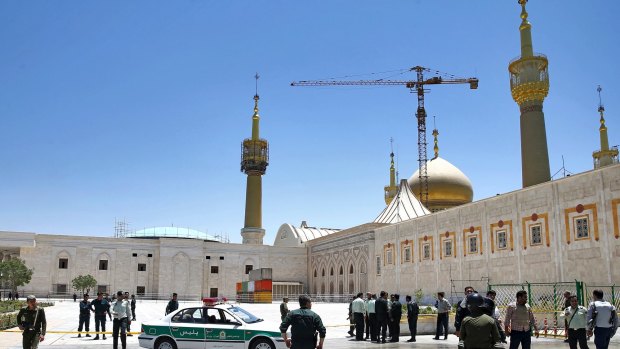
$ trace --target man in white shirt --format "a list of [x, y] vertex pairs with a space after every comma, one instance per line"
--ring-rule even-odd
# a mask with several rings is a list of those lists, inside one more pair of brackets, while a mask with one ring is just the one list
[[588, 329], [587, 334], [589, 338], [594, 333], [594, 342], [597, 349], [607, 349], [611, 338], [615, 333], [618, 326], [618, 318], [615, 307], [603, 299], [604, 294], [602, 290], [596, 288], [593, 292], [593, 302], [590, 303], [587, 314], [587, 319]]
[[111, 307], [111, 313], [113, 317], [113, 349], [118, 349], [118, 343], [119, 331], [120, 329], [120, 334], [122, 346], [122, 349], [126, 349], [126, 340], [127, 326], [131, 323], [132, 315], [131, 310], [130, 303], [124, 296], [123, 291], [118, 291], [116, 300], [112, 302]]
[[363, 293], [359, 292], [356, 297], [351, 304], [352, 306], [352, 311], [355, 323], [355, 329], [356, 341], [360, 341], [364, 340], [364, 325], [365, 303], [363, 299]]

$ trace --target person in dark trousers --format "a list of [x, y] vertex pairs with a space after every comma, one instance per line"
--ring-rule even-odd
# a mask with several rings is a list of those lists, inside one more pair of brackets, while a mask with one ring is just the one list
[[22, 338], [23, 349], [37, 349], [39, 342], [43, 342], [46, 332], [46, 319], [44, 309], [37, 306], [36, 296], [30, 295], [26, 298], [27, 306], [20, 309], [17, 316], [18, 327], [22, 332], [23, 340]]
[[136, 300], [135, 295], [132, 294], [131, 297], [131, 305], [132, 317], [132, 321], [135, 321], [136, 319], [136, 311], [135, 313], [136, 305]]
[[618, 325], [617, 309], [611, 304], [603, 299], [604, 295], [603, 291], [600, 289], [595, 289], [593, 292], [593, 302], [590, 303], [588, 308], [587, 317], [588, 328], [587, 335], [591, 337], [594, 333], [594, 342], [597, 349], [608, 349], [611, 338], [615, 335]]
[[280, 305], [281, 322], [282, 320], [283, 322], [286, 316], [289, 312], [288, 305], [289, 298], [287, 297], [283, 297], [283, 301]]
[[387, 292], [381, 290], [380, 296], [375, 303], [375, 310], [377, 319], [378, 329], [377, 338], [377, 342], [386, 343], [386, 336], [387, 328], [389, 317], [388, 311], [387, 296]]
[[365, 303], [363, 299], [363, 293], [359, 292], [356, 297], [351, 304], [351, 310], [353, 314], [353, 317], [355, 325], [355, 330], [356, 340], [360, 341], [364, 340], [364, 321], [365, 307]]
[[459, 339], [458, 349], [483, 348], [495, 348], [499, 349], [503, 348], [495, 320], [490, 314], [494, 314], [495, 304], [490, 298], [484, 298], [480, 295], [476, 293], [472, 293], [466, 299], [467, 306], [471, 314], [463, 319]]
[[406, 298], [407, 315], [408, 325], [410, 332], [411, 338], [406, 342], [416, 342], [417, 328], [417, 324], [419, 313], [419, 307], [417, 303], [413, 300], [411, 296], [407, 295]]
[[587, 342], [587, 309], [579, 304], [576, 296], [572, 295], [569, 299], [571, 305], [565, 309], [565, 332], [568, 333], [568, 341], [570, 349], [577, 349], [578, 342], [580, 349], [589, 349]]
[[131, 321], [132, 321], [134, 316], [133, 309], [131, 304], [132, 304], [130, 299], [129, 292], [125, 292], [124, 294], [124, 298], [129, 304], [132, 312], [130, 313], [132, 314], [130, 318], [127, 320], [130, 320], [127, 325], [127, 336], [130, 337], [134, 335], [131, 332]]
[[377, 341], [378, 333], [378, 327], [376, 313], [376, 294], [371, 294], [371, 299], [368, 301], [367, 306], [368, 321], [370, 325], [370, 338], [372, 342]]
[[[300, 308], [289, 312], [279, 327], [281, 335], [285, 342], [287, 348], [296, 349], [322, 349], [326, 334], [326, 330], [319, 315], [311, 310], [312, 303], [310, 298], [305, 295], [300, 295], [299, 300]], [[288, 338], [287, 333], [289, 326], [291, 327], [291, 338]], [[318, 332], [319, 342], [317, 345], [316, 336]]]
[[77, 300], [77, 295], [75, 292], [73, 295], [73, 301], [76, 302]]
[[118, 349], [118, 342], [119, 334], [121, 341], [122, 345], [122, 349], [126, 349], [126, 336], [127, 328], [131, 321], [132, 316], [129, 302], [126, 300], [122, 291], [118, 291], [117, 294], [116, 300], [112, 302], [111, 307], [111, 311], [113, 318], [113, 349]]
[[522, 349], [531, 349], [531, 329], [534, 328], [534, 334], [538, 339], [539, 333], [534, 315], [530, 307], [527, 303], [527, 291], [521, 290], [516, 293], [516, 302], [512, 302], [507, 306], [504, 324], [506, 335], [510, 337], [510, 349], [516, 349], [521, 345]]
[[8, 300], [13, 300], [13, 295], [11, 291], [9, 291], [8, 296]]
[[[97, 292], [97, 298], [91, 302], [91, 311], [96, 315], [94, 316], [95, 322], [96, 335], [92, 340], [99, 340], [99, 331], [106, 332], [106, 313], [111, 321], [112, 321], [112, 316], [110, 310], [110, 304], [107, 299], [104, 298], [102, 292]], [[106, 338], [105, 332], [101, 335], [104, 341]]]
[[470, 312], [466, 306], [466, 302], [467, 296], [474, 293], [474, 288], [470, 286], [466, 286], [464, 292], [465, 298], [457, 303], [455, 318], [454, 325], [456, 330], [455, 335], [458, 337], [460, 333], [460, 329], [461, 323], [465, 317], [470, 315]]
[[398, 342], [400, 334], [400, 322], [402, 315], [402, 305], [399, 300], [399, 294], [393, 294], [394, 300], [390, 309], [390, 321], [391, 327], [390, 331], [391, 337], [391, 342]]
[[438, 292], [438, 298], [436, 302], [437, 315], [436, 330], [436, 334], [433, 340], [439, 340], [443, 332], [444, 340], [448, 338], [448, 328], [449, 314], [451, 307], [448, 301], [444, 298], [445, 294], [444, 292]]
[[354, 299], [355, 301], [355, 296], [349, 303], [347, 320], [349, 320], [349, 331], [347, 332], [349, 335], [350, 336], [355, 336], [355, 332], [354, 334], [355, 328], [355, 322], [352, 310], [352, 306]]
[[368, 340], [370, 337], [370, 323], [368, 309], [368, 304], [370, 301], [372, 296], [371, 292], [367, 292], [366, 294], [365, 305], [365, 309], [366, 309], [364, 317], [365, 325], [365, 340]]
[[[506, 335], [503, 328], [502, 321], [500, 317], [500, 313], [498, 308], [494, 306], [494, 313], [489, 316], [493, 317], [495, 319], [498, 330], [500, 337], [501, 342], [503, 343], [507, 343], [506, 339]], [[486, 294], [486, 298], [488, 298], [494, 302], [495, 302], [496, 294], [497, 294], [495, 290], [489, 290]]]
[[90, 319], [91, 313], [91, 304], [89, 300], [89, 294], [83, 294], [83, 300], [79, 302], [79, 316], [78, 337], [80, 339], [83, 326], [86, 332], [86, 337], [90, 337], [89, 330]]
[[177, 299], [177, 293], [173, 293], [172, 298], [168, 303], [166, 308], [165, 313], [167, 315], [174, 311], [178, 309], [179, 305]]

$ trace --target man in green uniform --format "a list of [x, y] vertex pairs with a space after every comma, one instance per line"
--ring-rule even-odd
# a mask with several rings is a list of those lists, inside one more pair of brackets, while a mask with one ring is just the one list
[[21, 308], [17, 316], [18, 328], [23, 331], [23, 349], [36, 349], [40, 341], [43, 341], [46, 331], [46, 321], [44, 309], [37, 306], [36, 297], [30, 294], [27, 298], [27, 307]]
[[[319, 315], [315, 313], [311, 309], [311, 299], [305, 295], [301, 295], [298, 300], [301, 308], [289, 312], [280, 326], [281, 335], [286, 344], [287, 348], [296, 349], [322, 349], [324, 340], [326, 334], [326, 330]], [[291, 339], [287, 335], [287, 329], [291, 326]], [[317, 331], [320, 337], [318, 345], [316, 343], [316, 335]]]
[[492, 314], [494, 310], [494, 303], [491, 299], [485, 298], [478, 294], [474, 293], [467, 296], [466, 300], [468, 309], [471, 314], [463, 319], [460, 330], [459, 349], [481, 349], [502, 348], [500, 336], [494, 319], [488, 314]]
[[289, 298], [284, 296], [283, 301], [280, 305], [281, 321], [285, 321], [284, 320], [286, 316], [289, 312], [288, 305]]

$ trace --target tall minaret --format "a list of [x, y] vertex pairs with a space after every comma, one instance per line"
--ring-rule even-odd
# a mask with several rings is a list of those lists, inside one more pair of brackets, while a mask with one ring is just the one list
[[607, 128], [605, 124], [604, 113], [605, 109], [602, 103], [601, 94], [602, 89], [599, 85], [597, 89], [599, 96], [599, 106], [598, 111], [600, 114], [600, 125], [599, 129], [600, 135], [600, 141], [601, 147], [599, 151], [593, 152], [594, 164], [595, 169], [610, 165], [618, 162], [618, 156], [619, 152], [616, 146], [610, 150], [609, 145], [607, 132]]
[[396, 195], [398, 190], [398, 186], [396, 184], [396, 178], [394, 160], [394, 156], [392, 144], [393, 140], [390, 138], [391, 147], [391, 151], [390, 156], [391, 160], [390, 171], [390, 184], [384, 187], [384, 198], [387, 206], [392, 200]]
[[526, 187], [549, 181], [550, 177], [550, 169], [543, 110], [543, 102], [548, 93], [549, 88], [548, 63], [546, 56], [539, 54], [534, 54], [531, 35], [531, 24], [527, 21], [528, 15], [525, 7], [528, 0], [517, 0], [522, 8], [521, 15], [522, 21], [520, 26], [521, 56], [509, 63], [510, 81], [512, 96], [519, 106], [521, 115], [520, 120], [522, 167], [522, 186]]
[[242, 244], [262, 244], [265, 231], [262, 227], [262, 177], [265, 173], [268, 165], [268, 141], [259, 137], [259, 125], [258, 102], [259, 98], [257, 90], [257, 82], [260, 75], [256, 74], [256, 93], [254, 97], [255, 105], [252, 120], [252, 137], [243, 141], [242, 146], [242, 150], [241, 171], [247, 175], [246, 197], [245, 218], [244, 228], [240, 230], [243, 239]]

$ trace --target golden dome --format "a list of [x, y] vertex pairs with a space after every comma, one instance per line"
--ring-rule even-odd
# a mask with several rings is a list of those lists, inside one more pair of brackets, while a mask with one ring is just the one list
[[[427, 162], [428, 186], [428, 199], [427, 208], [433, 212], [453, 207], [472, 202], [473, 198], [473, 191], [471, 182], [467, 176], [456, 167], [447, 161], [438, 156]], [[420, 186], [419, 169], [409, 178], [408, 183], [413, 193], [419, 197]]]

